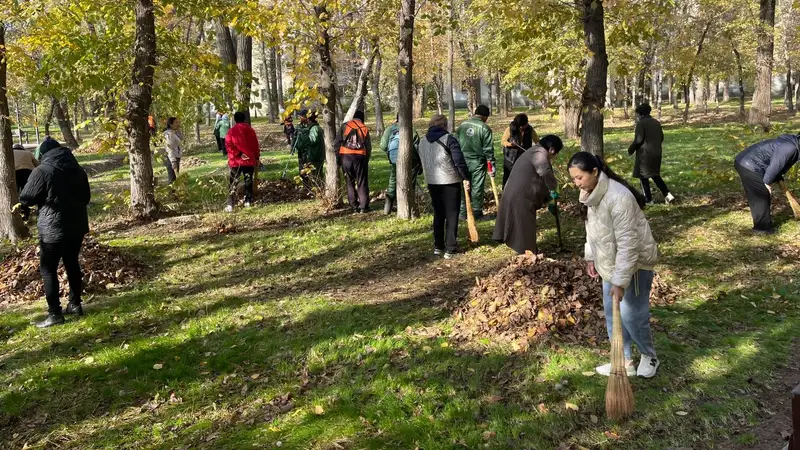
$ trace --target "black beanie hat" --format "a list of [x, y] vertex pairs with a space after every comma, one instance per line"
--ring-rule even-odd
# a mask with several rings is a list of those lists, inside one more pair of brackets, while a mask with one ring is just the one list
[[51, 150], [62, 147], [61, 146], [61, 144], [56, 140], [52, 138], [47, 138], [42, 144], [40, 154], [43, 155], [50, 151]]
[[642, 116], [646, 116], [651, 114], [652, 109], [650, 105], [646, 103], [643, 103], [638, 106], [635, 110], [636, 113]]
[[354, 113], [354, 119], [357, 119], [363, 122], [365, 119], [365, 115], [363, 111], [362, 111], [359, 110]]
[[476, 108], [475, 113], [476, 116], [488, 117], [492, 114], [491, 113], [490, 109], [485, 105], [481, 104]]

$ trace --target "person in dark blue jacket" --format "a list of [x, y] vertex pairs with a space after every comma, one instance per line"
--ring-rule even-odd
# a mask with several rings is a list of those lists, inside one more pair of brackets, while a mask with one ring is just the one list
[[774, 232], [772, 219], [770, 211], [771, 203], [772, 183], [783, 181], [783, 177], [800, 158], [800, 135], [792, 135], [786, 134], [773, 139], [766, 140], [755, 144], [747, 148], [735, 157], [735, 168], [741, 179], [752, 215], [754, 224], [753, 232], [763, 234], [770, 234]]
[[[69, 148], [63, 147], [55, 140], [49, 138], [41, 148], [41, 164], [33, 170], [25, 187], [20, 194], [20, 201], [23, 207], [37, 206], [39, 210], [38, 223], [40, 246], [40, 271], [44, 284], [45, 295], [48, 305], [48, 317], [37, 325], [40, 329], [64, 323], [64, 313], [83, 315], [81, 298], [83, 277], [79, 261], [79, 255], [84, 237], [89, 231], [87, 208], [91, 195], [87, 174], [81, 167]], [[59, 295], [59, 281], [57, 270], [62, 259], [69, 283], [69, 302], [66, 309], [62, 310]]]

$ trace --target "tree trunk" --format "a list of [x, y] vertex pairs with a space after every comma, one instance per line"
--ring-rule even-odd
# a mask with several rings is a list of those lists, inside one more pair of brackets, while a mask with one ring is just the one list
[[486, 105], [490, 108], [490, 112], [492, 110], [494, 97], [493, 94], [492, 89], [493, 91], [494, 78], [492, 77], [490, 72], [487, 81], [488, 105]]
[[720, 82], [716, 79], [711, 85], [712, 89], [711, 92], [711, 96], [710, 100], [714, 102], [715, 104], [715, 112], [718, 113], [720, 112], [719, 88], [719, 86]]
[[685, 106], [683, 116], [683, 122], [684, 124], [688, 122], [689, 111], [690, 105], [689, 92], [694, 79], [694, 71], [705, 41], [707, 35], [712, 23], [710, 20], [704, 28], [703, 32], [699, 40], [695, 56], [691, 63], [689, 71], [682, 83], [684, 94]]
[[465, 81], [468, 93], [468, 105], [469, 113], [473, 114], [475, 110], [480, 103], [480, 79], [473, 64], [471, 55], [467, 51], [466, 47], [462, 41], [458, 43], [461, 55], [467, 70], [467, 77]]
[[41, 143], [39, 126], [38, 117], [38, 107], [37, 102], [34, 101], [32, 104], [33, 109], [34, 123], [34, 127], [36, 139], [37, 146]]
[[413, 95], [412, 118], [415, 119], [420, 119], [424, 116], [426, 100], [425, 89], [425, 85], [421, 84], [413, 83]]
[[580, 137], [579, 129], [580, 125], [581, 109], [579, 101], [574, 99], [570, 99], [563, 97], [559, 109], [559, 114], [563, 121], [565, 137], [568, 139], [579, 139]]
[[339, 204], [338, 170], [336, 150], [333, 145], [337, 137], [337, 125], [335, 109], [337, 103], [336, 80], [332, 62], [330, 47], [329, 21], [330, 16], [325, 5], [313, 6], [317, 21], [317, 50], [320, 60], [320, 70], [318, 90], [322, 100], [322, 125], [326, 154], [326, 173], [324, 197], [327, 203], [332, 206]]
[[277, 121], [277, 110], [272, 106], [275, 101], [273, 99], [277, 94], [271, 90], [271, 71], [266, 43], [262, 40], [260, 48], [262, 63], [262, 69], [261, 73], [262, 83], [265, 89], [262, 90], [262, 97], [265, 101], [265, 103], [270, 122], [273, 123]]
[[219, 56], [227, 70], [225, 80], [226, 90], [224, 90], [224, 95], [227, 109], [231, 109], [233, 106], [230, 101], [231, 100], [229, 94], [236, 81], [233, 76], [234, 72], [233, 68], [237, 65], [237, 57], [235, 41], [230, 29], [219, 20], [215, 22], [216, 32], [216, 38]]
[[201, 131], [200, 127], [203, 119], [203, 109], [202, 104], [198, 104], [196, 108], [196, 116], [194, 126], [194, 134], [195, 140], [198, 144], [201, 143]]
[[656, 89], [657, 93], [656, 101], [657, 107], [657, 118], [660, 119], [662, 118], [663, 105], [663, 96], [661, 95], [663, 90], [663, 73], [659, 72], [657, 76], [657, 85]]
[[615, 81], [613, 73], [609, 71], [607, 75], [607, 79], [606, 83], [607, 87], [605, 105], [606, 108], [613, 110], [614, 108], [614, 102], [615, 92], [614, 85]]
[[135, 218], [152, 218], [157, 212], [158, 208], [154, 193], [152, 160], [150, 148], [150, 137], [147, 121], [152, 101], [152, 90], [156, 61], [156, 33], [153, 0], [137, 0], [135, 7], [135, 32], [134, 55], [131, 84], [126, 95], [127, 100], [126, 113], [126, 129], [129, 140], [129, 157], [131, 173], [131, 212]]
[[273, 47], [268, 49], [269, 65], [268, 69], [269, 73], [269, 81], [271, 94], [269, 98], [270, 106], [270, 121], [273, 122], [279, 121], [280, 110], [279, 105], [277, 81], [277, 54], [276, 49]]
[[[453, 84], [454, 80], [454, 58], [455, 48], [454, 31], [451, 29], [449, 33], [448, 62], [447, 71], [448, 83], [448, 132], [452, 133], [455, 128], [455, 111], [454, 88]], [[451, 21], [453, 20], [454, 10], [452, 0], [451, 1]]]
[[725, 79], [722, 83], [723, 84], [722, 89], [722, 103], [726, 103], [730, 101], [730, 81], [729, 79]]
[[367, 48], [367, 54], [362, 63], [358, 77], [356, 88], [351, 104], [344, 118], [343, 122], [347, 122], [353, 119], [355, 112], [358, 110], [364, 111], [365, 107], [365, 100], [368, 89], [367, 85], [370, 77], [375, 57], [378, 50], [378, 46], [374, 44], [371, 48]]
[[276, 75], [277, 93], [277, 97], [279, 109], [285, 108], [284, 98], [283, 91], [283, 70], [282, 53], [279, 48], [276, 55]]
[[415, 197], [412, 166], [413, 126], [412, 115], [413, 63], [413, 43], [415, 0], [401, 0], [398, 64], [398, 99], [399, 145], [397, 167], [397, 217], [401, 219], [412, 219], [415, 206]]
[[506, 100], [506, 92], [502, 86], [499, 72], [495, 73], [496, 80], [496, 84], [498, 88], [497, 95], [498, 99], [499, 115], [502, 119], [508, 117], [508, 106]]
[[772, 75], [774, 46], [774, 28], [776, 0], [760, 0], [760, 23], [757, 29], [758, 43], [756, 58], [756, 76], [752, 103], [747, 123], [752, 126], [759, 126], [767, 132], [770, 128]]
[[45, 136], [51, 136], [50, 126], [54, 115], [55, 104], [55, 100], [51, 98], [50, 107], [49, 107], [47, 116], [46, 116], [44, 125], [45, 131]]
[[732, 49], [733, 50], [735, 57], [737, 65], [737, 71], [739, 90], [739, 115], [741, 120], [745, 120], [745, 101], [744, 78], [744, 73], [743, 66], [740, 53], [734, 45]]
[[586, 76], [581, 103], [583, 130], [581, 134], [581, 149], [602, 157], [603, 153], [603, 137], [604, 125], [603, 106], [606, 94], [606, 83], [608, 64], [604, 28], [604, 11], [602, 3], [595, 0], [579, 0], [583, 8], [583, 24], [585, 45], [589, 52], [586, 71]]
[[677, 100], [678, 95], [675, 91], [675, 76], [670, 74], [669, 81], [669, 101], [675, 111], [678, 109], [678, 98]]
[[710, 79], [709, 75], [706, 75], [705, 79], [702, 83], [703, 110], [706, 115], [709, 113], [710, 85]]
[[253, 38], [244, 34], [237, 35], [237, 44], [236, 48], [237, 56], [237, 65], [239, 72], [237, 76], [237, 110], [245, 113], [247, 118], [246, 121], [250, 124], [250, 110], [252, 82], [252, 52]]
[[785, 97], [784, 102], [787, 109], [789, 113], [793, 115], [795, 111], [795, 106], [793, 100], [794, 92], [792, 80], [792, 70], [791, 61], [787, 56], [787, 61], [786, 63], [787, 67], [786, 76]]
[[375, 65], [371, 78], [372, 84], [372, 92], [375, 112], [376, 132], [376, 136], [382, 136], [385, 130], [385, 126], [382, 109], [382, 100], [380, 90], [380, 81], [382, 66], [382, 59], [380, 50], [376, 44]]
[[72, 149], [76, 149], [79, 145], [73, 133], [72, 126], [69, 116], [66, 104], [53, 96], [54, 114], [57, 120], [62, 137], [64, 145]]
[[0, 238], [9, 240], [14, 244], [30, 235], [23, 222], [20, 214], [12, 212], [14, 206], [19, 203], [16, 181], [13, 151], [13, 140], [7, 91], [7, 66], [5, 36], [5, 24], [0, 21], [0, 179], [4, 180], [0, 184]]
[[434, 93], [436, 98], [437, 110], [437, 114], [441, 115], [443, 113], [442, 106], [444, 103], [444, 87], [444, 83], [443, 78], [441, 72], [441, 68], [437, 68], [433, 81]]
[[623, 80], [623, 107], [624, 119], [630, 119], [629, 110], [629, 81], [628, 83], [629, 77], [624, 75]]

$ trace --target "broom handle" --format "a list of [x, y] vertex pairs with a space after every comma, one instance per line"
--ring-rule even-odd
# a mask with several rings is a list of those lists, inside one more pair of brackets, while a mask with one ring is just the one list
[[[493, 193], [496, 205], [498, 211], [499, 213], [500, 203], [499, 198], [494, 177], [490, 175], [490, 179]], [[489, 172], [492, 172], [493, 166], [491, 162], [492, 161], [487, 161]]]
[[[621, 315], [620, 299], [616, 298], [613, 298], [613, 314], [611, 355], [612, 373], [619, 371], [619, 374], [627, 377], [625, 366], [624, 350], [623, 333]], [[619, 340], [618, 346], [614, 344]], [[624, 351], [619, 351], [621, 349]]]

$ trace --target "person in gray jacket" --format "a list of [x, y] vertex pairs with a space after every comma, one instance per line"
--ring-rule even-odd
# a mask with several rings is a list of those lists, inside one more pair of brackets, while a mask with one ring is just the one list
[[446, 131], [448, 123], [447, 118], [442, 115], [435, 115], [430, 122], [429, 129], [424, 139], [419, 142], [419, 154], [424, 175], [430, 192], [434, 213], [433, 231], [434, 235], [434, 255], [444, 255], [444, 259], [449, 259], [462, 252], [457, 243], [460, 204], [463, 191], [462, 182], [468, 191], [470, 178], [465, 159], [457, 139]]

